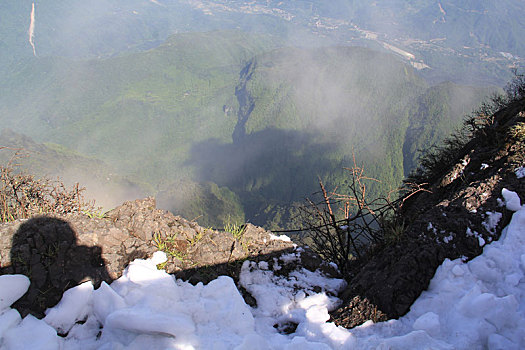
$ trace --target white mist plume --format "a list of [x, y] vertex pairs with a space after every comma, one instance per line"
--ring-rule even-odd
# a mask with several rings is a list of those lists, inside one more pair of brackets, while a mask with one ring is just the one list
[[29, 36], [29, 42], [32, 47], [35, 58], [36, 56], [36, 51], [34, 43], [34, 37], [35, 17], [35, 4], [33, 1], [32, 6], [32, 8], [30, 18], [30, 24], [28, 32]]

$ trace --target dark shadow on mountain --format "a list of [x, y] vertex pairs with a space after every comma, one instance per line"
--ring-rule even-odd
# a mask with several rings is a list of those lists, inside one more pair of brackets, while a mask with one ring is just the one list
[[191, 151], [188, 163], [197, 170], [197, 181], [203, 182], [210, 181], [222, 186], [226, 186], [240, 196], [249, 219], [263, 202], [268, 203], [290, 203], [297, 200], [302, 201], [305, 197], [318, 189], [318, 177], [342, 167], [342, 164], [336, 163], [330, 156], [337, 152], [337, 144], [334, 140], [328, 141], [321, 138], [320, 134], [298, 131], [271, 128], [246, 135], [235, 143], [224, 143], [213, 139], [202, 142], [194, 146]]
[[29, 313], [37, 317], [43, 317], [46, 309], [57, 304], [66, 290], [90, 279], [96, 288], [104, 281], [108, 283], [112, 281], [106, 269], [105, 263], [101, 255], [102, 251], [101, 247], [77, 245], [77, 239], [76, 234], [67, 221], [56, 218], [48, 217], [37, 217], [28, 220], [20, 225], [12, 240], [11, 253], [11, 265], [1, 269], [0, 274], [22, 274], [29, 277], [31, 284], [26, 294], [13, 305], [23, 317]]

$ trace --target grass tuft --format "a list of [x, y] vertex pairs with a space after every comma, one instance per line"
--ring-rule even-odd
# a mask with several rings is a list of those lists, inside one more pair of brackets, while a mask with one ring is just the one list
[[153, 236], [154, 243], [159, 251], [162, 251], [171, 256], [183, 262], [187, 260], [186, 254], [179, 249], [178, 244], [176, 240], [176, 235], [163, 236], [159, 233], [155, 233]]
[[224, 230], [227, 232], [230, 232], [236, 240], [240, 240], [242, 237], [244, 233], [246, 227], [247, 226], [243, 224], [241, 225], [233, 223], [227, 223], [225, 226]]

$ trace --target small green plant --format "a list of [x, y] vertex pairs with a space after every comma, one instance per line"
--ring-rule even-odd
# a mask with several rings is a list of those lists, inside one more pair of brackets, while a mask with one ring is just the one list
[[383, 232], [383, 238], [386, 245], [390, 245], [398, 243], [403, 237], [408, 225], [406, 224], [404, 219], [396, 216], [393, 216], [380, 220], [380, 225]]
[[236, 240], [240, 240], [242, 237], [244, 233], [246, 225], [243, 224], [241, 225], [233, 223], [227, 223], [225, 226], [224, 230], [227, 232], [230, 232]]
[[523, 122], [519, 122], [515, 124], [517, 125], [512, 126], [509, 130], [509, 136], [513, 139], [519, 141], [525, 141], [525, 123]]
[[158, 270], [164, 270], [167, 264], [167, 261], [164, 262], [156, 265], [156, 266]]
[[206, 233], [206, 232], [214, 230], [211, 228], [205, 228], [204, 231], [200, 231], [195, 234], [191, 239], [188, 239], [188, 243], [192, 246], [196, 245], [202, 239]]
[[177, 244], [175, 235], [171, 235], [163, 237], [160, 233], [155, 233], [153, 236], [154, 243], [159, 251], [162, 251], [171, 256], [183, 262], [187, 260], [187, 256], [179, 249]]
[[82, 213], [92, 219], [95, 218], [102, 219], [106, 217], [107, 211], [103, 211], [102, 208], [98, 208], [94, 209], [94, 208], [90, 210], [83, 210]]
[[58, 242], [54, 242], [50, 244], [49, 244], [44, 252], [42, 253], [44, 257], [51, 258], [56, 258], [60, 249], [59, 244]]
[[155, 245], [159, 251], [165, 251], [166, 247], [165, 243], [160, 234], [159, 233], [155, 233], [153, 236], [153, 240], [155, 244]]

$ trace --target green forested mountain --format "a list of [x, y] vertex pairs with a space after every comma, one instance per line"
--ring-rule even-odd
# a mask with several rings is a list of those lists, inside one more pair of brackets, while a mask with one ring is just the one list
[[403, 152], [405, 175], [409, 175], [410, 171], [416, 168], [418, 159], [422, 154], [433, 146], [438, 144], [450, 134], [452, 130], [460, 126], [465, 116], [469, 115], [480, 107], [480, 96], [490, 96], [497, 92], [492, 88], [483, 87], [461, 86], [448, 82], [431, 87], [418, 97], [416, 101], [410, 106], [409, 113], [409, 126], [406, 132], [405, 140], [403, 148]]
[[[176, 35], [154, 50], [111, 58], [82, 60], [56, 57], [28, 59], [19, 63], [18, 68], [6, 76], [5, 84], [0, 86], [0, 118], [3, 124], [40, 142], [53, 142], [90, 156], [96, 157], [113, 166], [115, 172], [132, 178], [137, 182], [150, 184], [148, 194], [159, 194], [159, 203], [192, 218], [205, 215], [220, 218], [220, 223], [230, 220], [239, 222], [244, 220], [244, 213], [236, 195], [226, 188], [218, 188], [214, 183], [197, 183], [192, 180], [194, 172], [188, 165], [190, 149], [194, 143], [214, 138], [226, 141], [231, 140], [231, 135], [237, 121], [235, 89], [240, 71], [246, 61], [255, 55], [275, 46], [276, 39], [230, 31]], [[201, 222], [207, 223], [207, 217], [201, 217]]]
[[[20, 70], [13, 74], [1, 90], [0, 109], [2, 121], [17, 131], [22, 131], [39, 141], [53, 140], [89, 155], [96, 155], [109, 162], [115, 162], [119, 169], [141, 178], [157, 181], [173, 173], [175, 166], [186, 159], [179, 156], [188, 152], [191, 143], [213, 137], [225, 140], [231, 138], [231, 131], [236, 122], [236, 117], [223, 112], [223, 105], [235, 103], [234, 90], [243, 61], [273, 45], [266, 39], [245, 35], [239, 32], [216, 32], [197, 34], [183, 34], [173, 37], [155, 50], [108, 59], [92, 60], [76, 60], [61, 58], [34, 59], [22, 65]], [[148, 166], [136, 166], [141, 163]]]
[[413, 98], [427, 85], [411, 69], [391, 56], [365, 49], [337, 47], [318, 49], [282, 48], [256, 57], [247, 64], [242, 73], [236, 91], [239, 103], [238, 123], [234, 131], [233, 143], [209, 142], [196, 146], [191, 157], [203, 180], [214, 181], [233, 189], [244, 199], [249, 218], [266, 211], [268, 217], [278, 214], [273, 211], [289, 202], [300, 201], [318, 189], [317, 180], [319, 176], [332, 188], [343, 183], [346, 178], [343, 167], [352, 165], [352, 154], [355, 153], [359, 164], [365, 164], [371, 175], [381, 179], [382, 183], [372, 188], [372, 195], [395, 187], [403, 177], [401, 148], [407, 123], [407, 109]]
[[235, 222], [246, 220], [275, 227], [285, 227], [290, 217], [289, 206], [317, 190], [317, 177], [322, 178], [329, 188], [342, 185], [346, 179], [343, 167], [352, 166], [352, 154], [367, 170], [369, 175], [382, 180], [369, 191], [373, 196], [398, 185], [417, 157], [416, 150], [448, 133], [459, 121], [458, 115], [469, 111], [488, 91], [450, 84], [431, 87], [411, 67], [392, 55], [364, 48], [350, 47], [297, 48], [284, 46], [273, 37], [233, 31], [175, 34], [157, 48], [142, 52], [124, 54], [112, 58], [86, 59], [55, 57], [29, 58], [18, 63], [0, 87], [0, 122], [18, 132], [31, 136], [38, 142], [51, 142], [101, 160], [135, 182], [147, 184], [145, 192], [157, 195], [160, 205], [207, 225], [221, 226], [228, 221]]
[[231, 144], [213, 141], [198, 145], [192, 152], [192, 160], [201, 174], [201, 180], [214, 181], [235, 191], [242, 199], [249, 218], [260, 220], [258, 224], [273, 223], [278, 226], [283, 217], [289, 217], [287, 202], [300, 201], [318, 189], [317, 178], [321, 178], [329, 188], [342, 188], [349, 175], [342, 169], [353, 165], [354, 153], [358, 164], [365, 167], [369, 175], [382, 181], [370, 185], [369, 195], [377, 196], [397, 187], [403, 178], [416, 164], [420, 149], [438, 142], [460, 124], [463, 117], [479, 104], [480, 100], [495, 89], [467, 87], [448, 83], [432, 87], [419, 77], [412, 68], [400, 62], [393, 56], [362, 48], [332, 47], [319, 49], [283, 48], [259, 55], [249, 61], [242, 71], [236, 93], [239, 105], [238, 120]]

